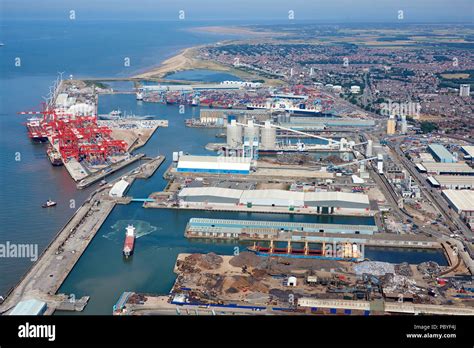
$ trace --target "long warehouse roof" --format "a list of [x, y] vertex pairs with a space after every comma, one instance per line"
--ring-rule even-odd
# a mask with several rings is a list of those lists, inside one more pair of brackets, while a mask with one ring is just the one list
[[242, 190], [213, 187], [186, 187], [181, 190], [178, 195], [179, 197], [202, 196], [215, 196], [246, 200], [247, 199], [279, 199], [301, 201], [342, 201], [356, 203], [369, 204], [369, 199], [366, 194], [342, 192], [302, 192], [272, 189], [266, 190]]
[[272, 199], [293, 200], [298, 200], [303, 201], [305, 196], [304, 192], [291, 191], [272, 189], [266, 190], [244, 190], [241, 199]]
[[360, 203], [369, 204], [369, 199], [367, 195], [363, 194], [356, 193], [340, 192], [305, 192], [305, 201], [343, 201], [356, 203]]
[[184, 155], [179, 157], [179, 161], [182, 162], [200, 162], [207, 163], [205, 162], [220, 163], [249, 163], [251, 162], [251, 158], [241, 157], [236, 157], [214, 156], [198, 156], [188, 155]]
[[449, 185], [462, 184], [460, 185], [470, 184], [474, 186], [474, 176], [469, 176], [449, 175], [435, 175], [434, 178], [440, 185]]
[[452, 204], [456, 206], [458, 210], [465, 211], [474, 211], [474, 190], [442, 190], [443, 194], [447, 197]]
[[219, 187], [187, 187], [182, 189], [179, 193], [179, 197], [200, 196], [216, 196], [230, 198], [239, 199], [243, 192], [243, 190], [223, 188]]
[[432, 162], [434, 163], [427, 162], [423, 162], [422, 164], [426, 169], [429, 172], [446, 172], [469, 173], [474, 173], [474, 169], [473, 169], [468, 165], [464, 162], [450, 163]]

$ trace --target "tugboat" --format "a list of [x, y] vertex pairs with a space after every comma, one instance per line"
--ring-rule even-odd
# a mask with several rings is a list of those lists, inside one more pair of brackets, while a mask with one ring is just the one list
[[42, 205], [42, 208], [49, 208], [57, 205], [57, 203], [48, 199], [48, 201]]
[[132, 225], [128, 225], [126, 229], [126, 235], [124, 243], [123, 252], [124, 257], [127, 258], [132, 255], [134, 250], [135, 236], [135, 227]]

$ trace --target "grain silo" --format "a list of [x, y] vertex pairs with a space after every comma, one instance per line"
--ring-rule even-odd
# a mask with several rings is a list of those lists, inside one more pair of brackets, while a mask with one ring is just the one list
[[272, 127], [271, 122], [269, 121], [265, 121], [265, 124], [261, 131], [260, 147], [263, 149], [273, 149], [275, 148], [276, 140], [276, 128]]
[[242, 144], [242, 126], [238, 125], [237, 124], [235, 119], [233, 119], [227, 126], [227, 144], [229, 148], [234, 149], [240, 147]]
[[258, 144], [259, 136], [259, 130], [254, 124], [252, 120], [249, 120], [247, 125], [244, 129], [244, 138], [246, 143], [247, 141], [250, 145], [254, 144]]

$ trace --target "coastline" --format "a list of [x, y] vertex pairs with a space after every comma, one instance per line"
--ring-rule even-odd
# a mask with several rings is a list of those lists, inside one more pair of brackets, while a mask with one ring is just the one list
[[200, 69], [205, 69], [221, 71], [226, 71], [230, 69], [220, 64], [195, 58], [194, 56], [197, 55], [198, 50], [205, 46], [195, 46], [193, 47], [189, 47], [182, 50], [176, 55], [165, 60], [157, 67], [152, 68], [140, 74], [133, 76], [133, 78], [148, 79], [163, 79], [169, 74], [185, 70]]
[[175, 55], [163, 61], [158, 67], [154, 67], [138, 75], [130, 76], [134, 79], [151, 80], [167, 80], [167, 76], [174, 73], [182, 71], [202, 69], [229, 73], [238, 77], [244, 80], [263, 80], [265, 84], [276, 86], [283, 84], [283, 81], [276, 79], [271, 79], [261, 76], [256, 73], [252, 73], [248, 72], [210, 60], [205, 60], [197, 58], [199, 49], [206, 47], [212, 46], [212, 44], [208, 45], [202, 45], [185, 48]]

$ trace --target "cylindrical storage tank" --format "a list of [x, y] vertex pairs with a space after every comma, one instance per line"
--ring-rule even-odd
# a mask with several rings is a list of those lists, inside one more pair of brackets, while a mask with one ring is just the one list
[[236, 120], [234, 119], [235, 120], [231, 120], [230, 124], [227, 125], [227, 144], [229, 148], [236, 148], [242, 145], [242, 127], [236, 124]]
[[258, 128], [254, 125], [252, 120], [249, 120], [248, 123], [247, 127], [244, 128], [244, 137], [246, 141], [249, 141], [249, 143], [253, 143], [254, 141], [258, 142]]
[[276, 140], [276, 128], [272, 127], [270, 121], [265, 121], [265, 125], [264, 126], [261, 130], [261, 139], [260, 144], [262, 149], [273, 149], [275, 148]]

